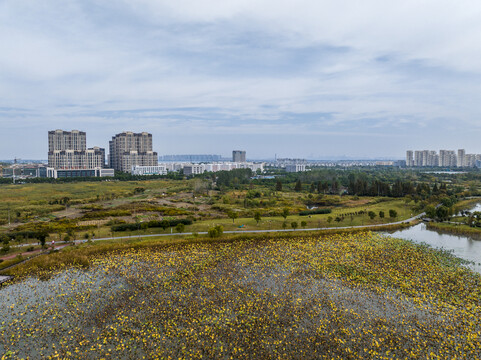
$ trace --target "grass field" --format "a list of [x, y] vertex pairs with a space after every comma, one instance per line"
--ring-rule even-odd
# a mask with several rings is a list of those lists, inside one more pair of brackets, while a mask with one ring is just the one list
[[[69, 231], [71, 238], [82, 239], [87, 235], [97, 238], [103, 237], [151, 234], [164, 234], [176, 230], [155, 228], [129, 232], [112, 233], [110, 225], [112, 221], [132, 223], [156, 220], [188, 217], [194, 220], [193, 225], [185, 227], [185, 232], [203, 232], [216, 225], [222, 225], [225, 230], [254, 230], [291, 228], [293, 222], [300, 228], [352, 226], [386, 223], [407, 219], [413, 215], [413, 206], [400, 199], [327, 195], [298, 192], [274, 192], [268, 188], [260, 186], [247, 190], [231, 190], [223, 192], [208, 190], [208, 183], [194, 180], [161, 180], [120, 182], [116, 181], [49, 184], [0, 185], [0, 195], [3, 200], [0, 204], [0, 222], [6, 223], [10, 213], [11, 225], [4, 225], [3, 231], [38, 231], [45, 228], [50, 234], [46, 241], [63, 239]], [[299, 216], [299, 212], [304, 210], [310, 205], [324, 209], [332, 209], [332, 214]], [[229, 212], [235, 212], [238, 217], [233, 223], [228, 217]], [[38, 240], [25, 238], [18, 242], [35, 244]], [[254, 221], [254, 214], [258, 211], [261, 215], [260, 222]], [[377, 215], [373, 220], [367, 216], [367, 211], [372, 211]], [[389, 218], [390, 209], [397, 211], [397, 217]], [[290, 212], [286, 219], [280, 215], [286, 209]], [[385, 219], [379, 218], [379, 211], [384, 211]]]

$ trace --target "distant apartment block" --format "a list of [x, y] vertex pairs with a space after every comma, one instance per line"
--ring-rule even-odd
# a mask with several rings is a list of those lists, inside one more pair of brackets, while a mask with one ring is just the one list
[[436, 151], [428, 150], [424, 150], [414, 151], [410, 150], [406, 151], [406, 166], [411, 167], [446, 167], [450, 168], [457, 167], [477, 167], [477, 161], [481, 160], [481, 154], [466, 154], [465, 149], [460, 149], [456, 152], [453, 150], [443, 150], [445, 149], [439, 151], [439, 155]]
[[76, 130], [69, 131], [57, 130], [53, 130], [48, 132], [48, 144], [49, 146], [48, 151], [51, 152], [58, 150], [63, 151], [67, 150], [82, 151], [86, 151], [86, 133], [82, 131]]
[[414, 159], [413, 152], [412, 150], [408, 150], [407, 152], [406, 150], [406, 166], [409, 167], [413, 167], [414, 165]]
[[157, 153], [152, 151], [152, 134], [145, 132], [139, 133], [127, 132], [123, 132], [112, 137], [112, 139], [109, 143], [109, 147], [110, 151], [109, 156], [109, 166], [116, 170], [126, 172], [131, 172], [133, 166], [158, 166], [158, 157]]
[[132, 168], [131, 174], [134, 175], [167, 175], [167, 170], [166, 166], [161, 165], [153, 166], [147, 166], [133, 165]]
[[236, 150], [235, 149], [232, 153], [232, 162], [241, 163], [245, 163], [246, 161], [246, 151]]
[[285, 170], [288, 172], [302, 172], [306, 171], [306, 165], [304, 164], [288, 164], [290, 165], [286, 165]]
[[86, 169], [105, 168], [105, 149], [97, 147], [86, 149], [86, 133], [78, 130], [66, 131], [60, 130], [48, 131], [48, 142], [49, 146], [48, 159], [48, 167], [57, 170], [77, 170]]
[[190, 175], [201, 174], [207, 172], [230, 171], [234, 169], [244, 169], [248, 168], [255, 172], [259, 171], [264, 173], [264, 163], [258, 163], [246, 162], [242, 163], [232, 162], [206, 163], [197, 164], [187, 163], [174, 163], [171, 162], [159, 164], [165, 166], [168, 171], [178, 171], [182, 169], [184, 174], [188, 176]]
[[159, 157], [159, 161], [186, 162], [194, 163], [209, 162], [218, 162], [222, 160], [222, 156], [221, 155], [199, 154], [189, 154], [185, 155], [164, 155]]
[[46, 172], [45, 176], [52, 178], [59, 178], [82, 177], [114, 177], [114, 169], [100, 168], [78, 169], [60, 169], [46, 168]]

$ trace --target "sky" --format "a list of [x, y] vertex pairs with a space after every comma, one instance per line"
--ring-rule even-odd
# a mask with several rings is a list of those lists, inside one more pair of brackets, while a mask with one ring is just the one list
[[299, 157], [313, 159], [348, 158], [404, 158], [406, 150], [465, 148], [467, 153], [481, 153], [481, 1], [409, 0], [397, 1], [375, 0], [298, 0], [294, 1], [270, 0], [98, 0], [0, 0], [0, 159], [47, 159], [47, 131], [57, 129], [87, 131], [87, 145], [106, 147], [112, 136], [123, 131], [153, 133], [154, 150], [160, 154], [218, 154], [229, 156], [234, 149], [247, 150], [247, 158]]

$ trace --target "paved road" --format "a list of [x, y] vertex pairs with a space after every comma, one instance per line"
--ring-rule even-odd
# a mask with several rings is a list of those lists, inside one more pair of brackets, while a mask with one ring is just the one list
[[[379, 224], [337, 227], [328, 227], [300, 229], [274, 229], [252, 230], [242, 230], [224, 231], [224, 234], [235, 234], [258, 233], [292, 232], [313, 231], [334, 230], [355, 229], [370, 228], [381, 227], [389, 225], [395, 225], [413, 221], [422, 217], [426, 214], [424, 212], [408, 219], [395, 222]], [[123, 239], [129, 239], [142, 238], [155, 237], [178, 236], [193, 235], [193, 232], [185, 232], [183, 233], [172, 233], [136, 235], [115, 237], [97, 238], [92, 239], [92, 241], [118, 240]], [[88, 241], [84, 239], [72, 240], [76, 243], [84, 243]], [[15, 247], [31, 246], [34, 244], [30, 243], [31, 244], [25, 244], [15, 245]], [[61, 241], [56, 241], [55, 244], [64, 244], [67, 242]], [[197, 232], [197, 234], [202, 235], [208, 234], [208, 232]]]
[[[395, 225], [413, 221], [422, 217], [425, 216], [425, 212], [422, 213], [407, 219], [395, 222], [381, 224], [369, 225], [348, 226], [342, 227], [325, 227], [319, 228], [297, 229], [274, 229], [252, 230], [242, 230], [224, 231], [224, 234], [235, 234], [258, 233], [292, 232], [313, 231], [348, 229], [367, 228], [382, 227], [388, 225]], [[192, 235], [195, 233], [189, 232], [183, 233], [176, 233], [158, 234], [138, 235], [115, 237], [92, 239], [92, 241], [101, 241], [108, 240], [140, 238], [154, 237], [175, 236]], [[88, 240], [75, 240], [76, 243], [82, 243]], [[197, 232], [197, 234], [208, 234], [208, 232]]]

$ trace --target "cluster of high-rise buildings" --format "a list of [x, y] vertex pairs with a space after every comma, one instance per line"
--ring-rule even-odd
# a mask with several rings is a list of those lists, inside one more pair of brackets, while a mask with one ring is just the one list
[[114, 170], [126, 172], [132, 172], [132, 167], [146, 166], [151, 168], [158, 165], [158, 160], [157, 153], [152, 150], [152, 135], [145, 132], [140, 133], [126, 132], [116, 134], [109, 143], [109, 151], [108, 162], [106, 165], [106, 160], [105, 149], [98, 147], [87, 148], [86, 133], [82, 131], [74, 130], [70, 131], [58, 130], [48, 131], [48, 166], [46, 170], [46, 177], [53, 177], [98, 176], [114, 176]]
[[[264, 163], [246, 163], [246, 151], [240, 150], [234, 150], [232, 154], [232, 162], [197, 163], [193, 162], [170, 163], [158, 164], [158, 153], [153, 151], [152, 140], [152, 134], [146, 132], [136, 133], [126, 131], [115, 135], [109, 142], [109, 153], [107, 159], [105, 149], [98, 147], [87, 148], [86, 132], [76, 130], [68, 131], [60, 130], [53, 130], [48, 132], [48, 165], [40, 176], [55, 177], [114, 176], [114, 171], [120, 171], [138, 175], [152, 175], [157, 174], [164, 175], [171, 171], [183, 170], [185, 175], [199, 174], [208, 171], [214, 172], [224, 170], [230, 170], [240, 168], [249, 168], [255, 171], [264, 171]], [[193, 159], [197, 157], [192, 155]]]
[[465, 149], [460, 149], [456, 152], [453, 150], [440, 150], [438, 155], [437, 151], [427, 150], [422, 150], [416, 151], [408, 150], [406, 153], [406, 166], [409, 167], [481, 167], [481, 154], [466, 154]]

